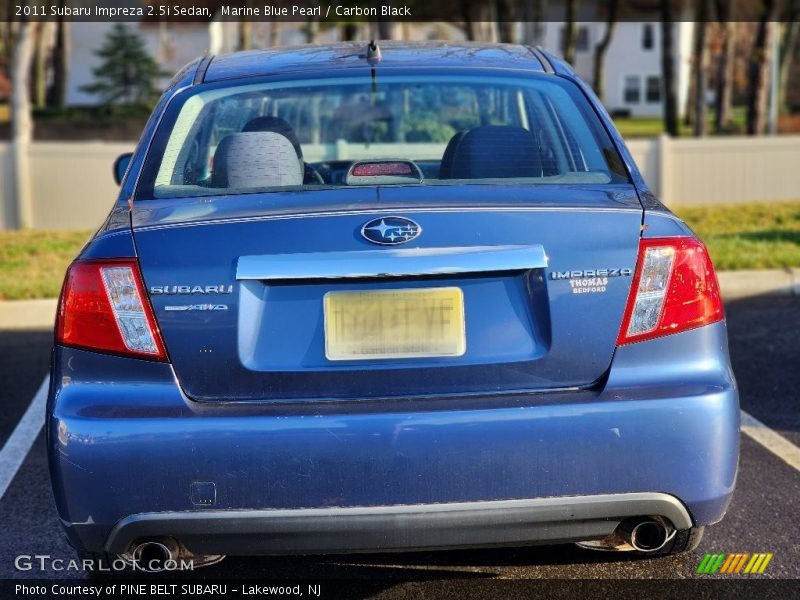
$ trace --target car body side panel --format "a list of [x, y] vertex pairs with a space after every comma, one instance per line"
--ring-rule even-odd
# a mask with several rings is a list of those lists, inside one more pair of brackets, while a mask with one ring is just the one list
[[79, 254], [79, 258], [85, 260], [109, 259], [118, 258], [132, 258], [136, 256], [136, 252], [133, 237], [129, 227], [123, 229], [119, 229], [115, 231], [101, 234], [93, 238], [84, 248]]

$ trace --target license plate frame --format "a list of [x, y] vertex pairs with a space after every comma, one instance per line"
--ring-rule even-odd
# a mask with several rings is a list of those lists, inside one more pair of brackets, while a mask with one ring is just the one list
[[[348, 290], [327, 292], [323, 298], [325, 357], [331, 361], [352, 361], [458, 357], [466, 353], [466, 333], [463, 289], [453, 286], [446, 287], [382, 289], [378, 290]], [[405, 314], [404, 321], [396, 312], [402, 304]], [[347, 311], [360, 313], [361, 323], [351, 314], [345, 315]], [[385, 341], [388, 335], [403, 333], [389, 342]], [[348, 332], [347, 318], [353, 324]], [[359, 326], [362, 330], [359, 334], [354, 331]], [[421, 335], [423, 328], [429, 335]]]

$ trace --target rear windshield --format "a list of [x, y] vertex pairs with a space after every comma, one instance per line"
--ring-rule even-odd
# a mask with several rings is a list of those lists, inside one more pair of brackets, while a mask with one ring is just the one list
[[376, 77], [357, 77], [233, 85], [189, 93], [164, 119], [146, 162], [137, 195], [143, 199], [223, 195], [370, 185], [443, 185], [527, 183], [532, 184], [611, 184], [629, 181], [618, 153], [583, 94], [571, 82], [552, 76], [525, 75], [518, 78], [479, 76], [405, 76], [380, 74]]

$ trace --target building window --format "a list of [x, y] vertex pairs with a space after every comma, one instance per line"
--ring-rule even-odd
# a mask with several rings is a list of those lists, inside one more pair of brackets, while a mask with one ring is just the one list
[[624, 80], [623, 99], [625, 104], [638, 104], [641, 100], [640, 77], [635, 75], [633, 76], [626, 76]]
[[[587, 52], [589, 49], [589, 31], [587, 26], [579, 26], [577, 30], [577, 34], [575, 42], [575, 47], [577, 52]], [[566, 36], [566, 27], [561, 27], [560, 32], [559, 47], [563, 52]]]
[[652, 50], [654, 46], [654, 27], [652, 23], [644, 23], [642, 31], [642, 48], [645, 50]]
[[646, 103], [659, 103], [661, 100], [661, 79], [657, 76], [649, 76], [646, 80]]

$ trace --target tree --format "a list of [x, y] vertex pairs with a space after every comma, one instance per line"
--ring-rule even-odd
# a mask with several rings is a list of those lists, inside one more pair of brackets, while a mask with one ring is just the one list
[[736, 23], [733, 17], [733, 4], [722, 0], [717, 0], [716, 7], [718, 20], [724, 25], [723, 43], [722, 50], [718, 56], [716, 79], [715, 104], [715, 133], [721, 133], [726, 129], [732, 120], [732, 112], [733, 96]]
[[12, 86], [11, 109], [12, 131], [12, 157], [14, 190], [17, 202], [17, 220], [20, 228], [29, 228], [33, 226], [31, 179], [29, 160], [29, 151], [33, 127], [31, 114], [30, 77], [35, 48], [35, 40], [39, 23], [24, 21], [19, 24], [19, 29], [16, 35], [12, 65]]
[[45, 108], [47, 101], [47, 75], [49, 59], [49, 46], [52, 35], [53, 22], [42, 22], [37, 29], [35, 39], [35, 48], [33, 64], [34, 75], [33, 79], [34, 97], [34, 104], [37, 109]]
[[693, 52], [693, 62], [694, 72], [693, 101], [694, 127], [693, 132], [696, 137], [704, 136], [706, 132], [706, 93], [708, 85], [708, 34], [709, 0], [698, 0], [697, 15]]
[[464, 25], [464, 33], [468, 41], [477, 41], [477, 30], [472, 8], [467, 0], [462, 0], [460, 4], [462, 17]]
[[505, 43], [518, 43], [519, 39], [517, 32], [516, 22], [518, 19], [516, 12], [516, 3], [512, 0], [496, 0], [495, 5], [495, 11], [496, 15], [499, 41]]
[[96, 82], [79, 88], [87, 93], [98, 96], [104, 105], [123, 104], [145, 106], [151, 105], [157, 98], [159, 93], [155, 83], [156, 79], [166, 75], [148, 53], [142, 38], [121, 23], [117, 23], [107, 36], [103, 45], [95, 54], [102, 60], [101, 64], [92, 71]]
[[547, 0], [524, 0], [523, 5], [523, 42], [527, 44], [540, 44], [543, 36], [543, 23], [546, 11], [545, 5]]
[[282, 22], [277, 20], [273, 20], [270, 24], [268, 42], [268, 47], [275, 47], [280, 46], [281, 42], [281, 36]]
[[608, 0], [607, 6], [606, 27], [604, 35], [595, 48], [594, 59], [594, 89], [598, 97], [602, 100], [604, 99], [604, 76], [605, 56], [611, 41], [616, 26], [618, 9], [618, 0]]
[[[48, 105], [61, 108], [65, 106], [66, 102], [66, 98], [68, 74], [68, 69], [71, 48], [70, 44], [69, 29], [70, 24], [63, 16], [59, 16], [56, 22], [56, 26], [55, 43], [53, 53], [53, 83], [50, 89], [50, 94], [48, 100]], [[62, 6], [64, 0], [60, 0]]]
[[795, 54], [800, 36], [800, 0], [791, 0], [787, 10], [785, 22], [786, 29], [782, 39], [780, 50], [779, 83], [779, 104], [780, 110], [788, 111], [787, 99], [789, 76], [794, 55]]
[[776, 19], [777, 13], [777, 0], [763, 0], [756, 38], [751, 52], [749, 68], [749, 79], [751, 83], [748, 95], [747, 120], [747, 132], [751, 135], [761, 134], [765, 131], [766, 121], [767, 100], [769, 88], [769, 69], [771, 58], [772, 36], [777, 35]]
[[674, 67], [673, 12], [672, 14], [671, 0], [660, 0], [661, 26], [661, 57], [664, 88], [664, 129], [670, 136], [675, 137], [679, 136], [678, 123], [676, 81]]
[[252, 49], [252, 33], [251, 20], [245, 19], [238, 23], [238, 32], [237, 49], [243, 51]]
[[578, 0], [566, 0], [565, 15], [565, 25], [562, 50], [564, 59], [568, 64], [573, 64], [575, 59], [578, 30], [577, 24]]

